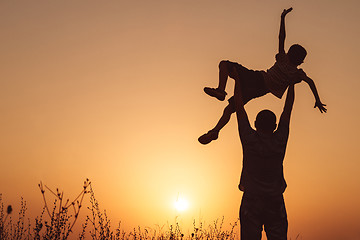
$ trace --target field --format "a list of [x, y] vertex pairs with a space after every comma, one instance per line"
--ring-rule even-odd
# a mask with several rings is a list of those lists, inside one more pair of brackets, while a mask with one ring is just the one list
[[[185, 234], [180, 225], [175, 220], [174, 224], [169, 224], [152, 228], [143, 228], [139, 226], [131, 231], [126, 231], [121, 228], [121, 223], [118, 223], [116, 227], [111, 226], [111, 222], [108, 218], [105, 210], [101, 210], [98, 202], [95, 197], [91, 182], [87, 179], [84, 183], [82, 190], [74, 200], [63, 199], [64, 194], [57, 189], [54, 191], [41, 183], [38, 185], [43, 198], [44, 204], [43, 211], [34, 219], [29, 219], [26, 215], [27, 208], [25, 200], [21, 199], [20, 208], [18, 216], [14, 213], [11, 205], [5, 207], [0, 193], [0, 240], [27, 239], [94, 239], [147, 240], [181, 240], [185, 239], [198, 240], [208, 239], [227, 240], [233, 240], [238, 238], [238, 221], [231, 225], [230, 230], [223, 230], [224, 219], [215, 221], [212, 225], [204, 228], [203, 223], [193, 223], [193, 228], [191, 233]], [[79, 212], [87, 212], [83, 222], [79, 221]], [[89, 199], [89, 207], [83, 208], [85, 199]], [[74, 231], [74, 225], [81, 225], [81, 231]], [[49, 196], [56, 200], [50, 205], [49, 202]]]

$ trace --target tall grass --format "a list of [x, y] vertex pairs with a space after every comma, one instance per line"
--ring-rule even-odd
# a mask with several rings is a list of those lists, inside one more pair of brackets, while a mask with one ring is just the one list
[[[90, 181], [86, 179], [80, 192], [74, 200], [64, 199], [64, 193], [58, 190], [54, 191], [40, 182], [39, 187], [43, 199], [44, 205], [42, 212], [34, 219], [30, 219], [26, 217], [26, 202], [21, 198], [20, 209], [17, 217], [12, 218], [12, 206], [10, 205], [5, 208], [2, 198], [2, 194], [0, 192], [0, 240], [41, 239], [86, 239], [105, 240], [109, 239], [114, 240], [206, 240], [214, 239], [219, 240], [234, 240], [236, 237], [236, 228], [238, 221], [231, 225], [230, 230], [223, 230], [224, 219], [214, 221], [213, 225], [204, 228], [202, 222], [199, 223], [193, 222], [193, 229], [192, 233], [184, 234], [178, 222], [169, 225], [167, 227], [147, 228], [136, 227], [131, 231], [122, 230], [120, 222], [116, 227], [112, 227], [105, 210], [102, 211], [96, 198]], [[82, 211], [85, 196], [89, 196], [89, 207], [83, 210], [87, 212], [85, 220], [81, 223], [78, 222], [80, 210]], [[81, 224], [81, 228], [80, 232], [75, 232], [74, 229], [75, 224]], [[49, 195], [56, 199], [49, 205]]]

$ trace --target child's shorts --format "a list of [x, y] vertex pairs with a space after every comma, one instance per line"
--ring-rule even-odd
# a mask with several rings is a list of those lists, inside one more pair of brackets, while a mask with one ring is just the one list
[[[229, 63], [230, 67], [229, 73], [230, 71], [231, 73], [231, 68], [235, 68], [236, 72], [236, 76], [232, 76], [230, 73], [230, 77], [239, 79], [241, 82], [241, 88], [243, 99], [243, 103], [245, 104], [252, 99], [263, 96], [264, 95], [270, 92], [268, 88], [265, 83], [264, 78], [262, 72], [264, 71], [257, 71], [248, 69], [240, 64], [235, 62], [227, 61], [225, 61]], [[233, 111], [235, 111], [234, 100], [232, 96], [228, 101], [230, 106], [232, 107]]]

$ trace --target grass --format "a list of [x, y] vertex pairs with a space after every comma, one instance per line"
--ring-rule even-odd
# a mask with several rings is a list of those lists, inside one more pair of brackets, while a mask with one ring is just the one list
[[[195, 221], [193, 223], [193, 229], [192, 233], [185, 235], [182, 230], [180, 225], [176, 222], [172, 225], [168, 225], [167, 228], [161, 227], [153, 228], [135, 228], [131, 231], [124, 231], [121, 227], [121, 222], [115, 227], [111, 227], [111, 222], [108, 218], [105, 210], [101, 210], [97, 201], [90, 181], [86, 179], [80, 192], [74, 200], [64, 199], [64, 194], [57, 189], [54, 191], [40, 182], [39, 187], [43, 199], [44, 205], [42, 212], [34, 219], [30, 219], [26, 217], [27, 206], [25, 201], [21, 198], [20, 209], [17, 217], [13, 219], [12, 214], [13, 210], [11, 204], [5, 208], [2, 200], [2, 196], [0, 193], [0, 240], [31, 239], [88, 239], [105, 240], [109, 239], [114, 240], [206, 240], [214, 239], [219, 240], [234, 240], [236, 237], [236, 228], [238, 221], [231, 225], [231, 230], [223, 230], [224, 219], [214, 221], [213, 225], [204, 228], [201, 222], [197, 225]], [[89, 206], [85, 210], [87, 213], [85, 220], [81, 223], [79, 223], [79, 214], [83, 207], [84, 200], [86, 195], [89, 195]], [[81, 231], [76, 233], [73, 229], [75, 224], [81, 224]], [[50, 207], [49, 203], [49, 194], [55, 198]]]

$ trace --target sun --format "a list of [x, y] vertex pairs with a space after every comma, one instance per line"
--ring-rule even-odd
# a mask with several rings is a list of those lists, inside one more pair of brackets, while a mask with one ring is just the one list
[[188, 201], [186, 199], [182, 198], [179, 198], [179, 196], [175, 202], [174, 201], [174, 206], [177, 211], [182, 212], [188, 209], [189, 205]]

